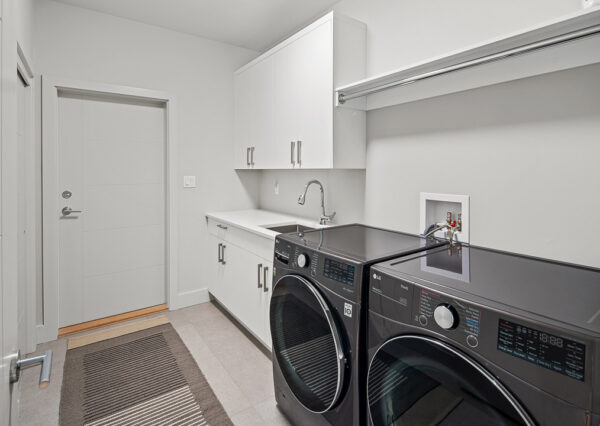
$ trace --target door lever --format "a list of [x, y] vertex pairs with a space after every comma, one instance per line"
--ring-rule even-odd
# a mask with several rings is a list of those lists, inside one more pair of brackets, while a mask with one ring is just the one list
[[52, 362], [52, 350], [46, 350], [44, 355], [35, 356], [30, 358], [20, 358], [20, 351], [12, 358], [10, 365], [10, 383], [16, 383], [20, 378], [21, 370], [26, 367], [38, 364], [41, 364], [41, 368], [39, 382], [39, 387], [42, 389], [46, 388], [50, 382]]
[[72, 210], [70, 207], [66, 206], [61, 210], [63, 216], [68, 216], [72, 213], [82, 213], [82, 211], [80, 210]]

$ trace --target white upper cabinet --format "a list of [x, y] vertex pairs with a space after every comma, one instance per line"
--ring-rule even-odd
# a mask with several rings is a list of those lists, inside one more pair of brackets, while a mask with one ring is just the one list
[[366, 29], [364, 24], [331, 12], [235, 72], [235, 114], [234, 147], [235, 169], [292, 169], [365, 168], [366, 118], [364, 111], [335, 107], [334, 87], [365, 77]]

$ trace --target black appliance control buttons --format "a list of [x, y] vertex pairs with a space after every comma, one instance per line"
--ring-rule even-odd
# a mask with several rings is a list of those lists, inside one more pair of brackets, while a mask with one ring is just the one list
[[476, 336], [472, 335], [468, 335], [466, 339], [467, 344], [471, 347], [474, 348], [478, 346], [478, 340]]
[[451, 305], [443, 303], [437, 306], [434, 311], [434, 319], [438, 326], [446, 330], [450, 330], [454, 328], [458, 325], [458, 315], [455, 309]]
[[310, 263], [310, 259], [308, 255], [304, 253], [303, 253], [299, 255], [297, 259], [297, 263], [299, 267], [304, 268], [308, 267]]
[[423, 326], [426, 326], [428, 322], [428, 320], [426, 316], [424, 315], [420, 315], [418, 318], [419, 323]]

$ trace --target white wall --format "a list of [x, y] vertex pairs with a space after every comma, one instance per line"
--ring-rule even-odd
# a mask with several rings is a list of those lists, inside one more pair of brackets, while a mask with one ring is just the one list
[[47, 0], [38, 0], [35, 9], [36, 19], [34, 45], [36, 73], [87, 81], [116, 84], [167, 91], [175, 94], [177, 103], [178, 161], [178, 180], [182, 183], [182, 175], [196, 175], [198, 187], [194, 189], [178, 189], [179, 214], [179, 266], [179, 292], [191, 292], [185, 303], [197, 303], [202, 293], [197, 290], [207, 287], [205, 269], [208, 261], [207, 232], [204, 216], [206, 211], [252, 208], [256, 206], [258, 177], [250, 172], [236, 173], [233, 168], [232, 151], [233, 91], [233, 71], [253, 57], [256, 52], [115, 17]]
[[[419, 232], [418, 211], [419, 191], [471, 194], [471, 243], [479, 245], [600, 267], [600, 251], [585, 232], [596, 220], [596, 213], [600, 208], [600, 179], [598, 134], [600, 129], [600, 65], [578, 69], [445, 96], [368, 113], [367, 169], [365, 174], [364, 219], [366, 223], [409, 232]], [[471, 0], [444, 1], [342, 0], [334, 9], [367, 23], [367, 69], [369, 75], [377, 74], [535, 24], [580, 9], [580, 0], [531, 0], [525, 9], [522, 1], [482, 2]], [[292, 210], [291, 201], [311, 173], [280, 172], [262, 172], [260, 206], [275, 208], [278, 204], [273, 196], [264, 197], [263, 191], [270, 188], [275, 180], [284, 181], [293, 194], [281, 191], [279, 199], [286, 210]], [[333, 199], [347, 194], [345, 171], [333, 171], [328, 174]], [[463, 167], [453, 168], [440, 158], [449, 151]], [[358, 206], [350, 216], [359, 216], [362, 209]]]
[[[365, 170], [312, 170], [278, 171], [271, 170], [261, 172], [259, 204], [264, 209], [278, 211], [318, 221], [322, 212], [321, 208], [320, 191], [317, 186], [311, 186], [308, 191], [305, 204], [301, 206], [297, 202], [299, 196], [303, 191], [307, 182], [312, 179], [317, 179], [323, 184], [325, 191], [325, 206], [327, 215], [336, 210], [336, 215], [333, 222], [338, 224], [345, 223], [364, 222]], [[279, 188], [279, 195], [275, 194], [274, 188], [277, 181]]]

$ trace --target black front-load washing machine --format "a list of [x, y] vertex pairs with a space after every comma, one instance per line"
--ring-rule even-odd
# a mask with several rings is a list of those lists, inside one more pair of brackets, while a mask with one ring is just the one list
[[600, 270], [463, 245], [436, 248], [405, 258], [374, 265], [371, 270], [368, 323], [368, 420], [370, 425], [514, 425], [599, 426], [600, 419]]
[[364, 392], [366, 371], [364, 337], [366, 322], [365, 297], [369, 266], [373, 263], [401, 255], [413, 253], [442, 244], [436, 240], [359, 225], [348, 225], [301, 233], [279, 235], [275, 242], [273, 288], [270, 309], [275, 394], [278, 405], [292, 423], [299, 425], [358, 425], [366, 422], [366, 409]]

